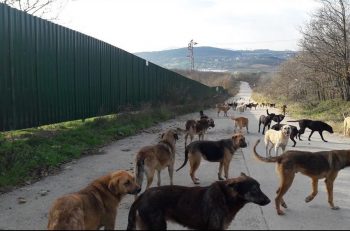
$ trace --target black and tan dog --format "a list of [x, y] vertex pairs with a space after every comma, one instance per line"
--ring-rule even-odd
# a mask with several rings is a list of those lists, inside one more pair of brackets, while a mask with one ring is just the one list
[[276, 157], [265, 158], [261, 156], [256, 152], [256, 148], [260, 141], [259, 139], [254, 146], [254, 156], [260, 161], [268, 163], [277, 163], [276, 170], [280, 178], [280, 185], [276, 193], [275, 204], [278, 215], [284, 215], [284, 213], [279, 206], [287, 207], [283, 197], [292, 184], [296, 173], [299, 172], [304, 175], [309, 176], [312, 180], [312, 193], [304, 199], [306, 203], [311, 202], [318, 193], [318, 180], [324, 178], [325, 180], [328, 196], [328, 203], [333, 210], [339, 209], [339, 207], [335, 206], [333, 202], [333, 185], [339, 171], [346, 167], [350, 166], [350, 150], [338, 150], [314, 152], [298, 151], [288, 151], [281, 155]]
[[201, 119], [196, 121], [194, 120], [190, 120], [186, 121], [185, 128], [186, 128], [185, 143], [185, 148], [187, 145], [187, 140], [189, 135], [190, 137], [191, 143], [196, 133], [198, 136], [199, 140], [203, 140], [204, 138], [205, 132], [206, 134], [207, 129], [211, 127], [214, 128], [215, 126], [214, 120], [211, 118], [205, 119], [207, 118], [201, 118]]
[[138, 228], [144, 230], [167, 230], [167, 220], [173, 221], [191, 229], [209, 230], [220, 230], [227, 229], [237, 213], [249, 202], [264, 206], [270, 203], [270, 199], [261, 191], [259, 183], [256, 180], [241, 173], [240, 177], [234, 178], [224, 181], [219, 181], [214, 183], [207, 187], [162, 186], [157, 188], [152, 188], [143, 193], [132, 205], [129, 212], [127, 230], [134, 230]]
[[48, 230], [98, 230], [103, 227], [107, 230], [113, 230], [115, 227], [115, 223], [117, 212], [117, 208], [123, 197], [127, 194], [137, 194], [141, 189], [138, 184], [137, 184], [133, 175], [125, 171], [117, 171], [101, 177], [95, 180], [85, 188], [78, 192], [66, 195], [55, 200], [50, 210], [48, 217]]
[[319, 132], [321, 139], [325, 142], [329, 142], [325, 140], [322, 133], [324, 132], [322, 131], [327, 131], [332, 134], [333, 132], [333, 128], [329, 125], [326, 123], [322, 121], [315, 121], [307, 119], [301, 119], [303, 120], [289, 121], [286, 122], [298, 122], [299, 124], [300, 129], [299, 130], [299, 136], [298, 134], [299, 140], [301, 140], [300, 136], [303, 134], [304, 134], [306, 128], [309, 128], [311, 131], [308, 140], [311, 141], [311, 137], [315, 131]]
[[147, 189], [151, 186], [155, 172], [156, 170], [158, 174], [158, 187], [161, 184], [160, 171], [167, 167], [169, 172], [170, 182], [171, 186], [173, 183], [173, 173], [175, 158], [175, 146], [178, 136], [176, 132], [170, 129], [161, 135], [161, 140], [158, 144], [144, 147], [140, 149], [135, 158], [135, 173], [136, 179], [138, 184], [142, 187], [143, 177], [145, 173], [147, 180]]
[[222, 170], [224, 167], [225, 177], [228, 180], [228, 176], [229, 166], [233, 155], [237, 149], [247, 147], [247, 142], [246, 144], [245, 137], [241, 134], [234, 134], [231, 139], [224, 139], [217, 141], [197, 141], [193, 142], [186, 147], [185, 152], [185, 159], [183, 165], [175, 171], [178, 171], [185, 166], [189, 159], [190, 165], [190, 175], [192, 180], [195, 184], [199, 184], [199, 179], [195, 177], [195, 173], [199, 166], [201, 161], [202, 157], [206, 160], [212, 162], [220, 162], [218, 177], [219, 180], [223, 180], [222, 175]]

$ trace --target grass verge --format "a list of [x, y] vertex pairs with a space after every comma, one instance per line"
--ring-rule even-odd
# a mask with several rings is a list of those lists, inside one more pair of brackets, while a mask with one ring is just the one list
[[[29, 184], [48, 175], [59, 171], [60, 165], [88, 154], [93, 154], [101, 147], [112, 141], [136, 134], [141, 130], [152, 126], [157, 123], [171, 119], [178, 115], [201, 110], [215, 104], [216, 103], [207, 101], [199, 103], [173, 107], [167, 106], [162, 106], [155, 109], [147, 108], [138, 112], [132, 112], [123, 114], [92, 118], [88, 119], [84, 122], [80, 120], [61, 123], [29, 129], [0, 133], [0, 192], [5, 192], [10, 190], [15, 186], [20, 186], [24, 184]], [[221, 102], [224, 100], [217, 97], [216, 102]]]

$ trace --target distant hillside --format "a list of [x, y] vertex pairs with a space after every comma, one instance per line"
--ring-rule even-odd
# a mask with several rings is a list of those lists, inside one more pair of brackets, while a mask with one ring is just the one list
[[[269, 72], [275, 70], [278, 65], [289, 58], [294, 56], [297, 53], [293, 51], [275, 51], [263, 49], [259, 50], [230, 50], [211, 47], [195, 47], [194, 51], [195, 69], [200, 70], [207, 70], [239, 72], [256, 71]], [[138, 56], [159, 65], [169, 69], [190, 69], [190, 62], [188, 57], [188, 49], [186, 48], [160, 51], [134, 53]]]

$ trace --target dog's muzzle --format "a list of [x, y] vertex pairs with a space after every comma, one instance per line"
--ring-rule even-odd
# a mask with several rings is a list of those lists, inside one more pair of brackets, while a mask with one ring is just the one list
[[141, 192], [141, 187], [138, 187], [133, 191], [128, 194], [136, 195]]

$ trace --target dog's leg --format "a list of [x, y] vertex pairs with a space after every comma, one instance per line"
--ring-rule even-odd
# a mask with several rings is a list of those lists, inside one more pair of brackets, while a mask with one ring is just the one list
[[225, 161], [224, 164], [224, 169], [226, 181], [229, 177], [229, 168], [230, 162], [229, 161]]
[[173, 163], [169, 165], [168, 168], [169, 175], [170, 179], [170, 185], [173, 185], [173, 177], [174, 167], [174, 163]]
[[319, 131], [319, 133], [321, 137], [321, 139], [325, 142], [329, 142], [325, 140], [323, 136], [322, 131]]
[[248, 135], [249, 133], [248, 126], [248, 122], [246, 126], [247, 132]]
[[305, 198], [305, 202], [308, 203], [312, 201], [318, 193], [318, 179], [316, 178], [312, 178], [312, 193], [308, 196]]
[[271, 158], [271, 152], [274, 147], [274, 146], [271, 142], [271, 146], [269, 150], [269, 155]]
[[148, 189], [151, 185], [152, 184], [155, 171], [155, 169], [153, 168], [149, 169], [151, 168], [147, 168], [146, 167], [145, 172], [147, 179], [147, 184], [146, 189]]
[[190, 159], [190, 175], [192, 180], [194, 184], [199, 184], [199, 179], [195, 177], [195, 173], [198, 168], [200, 164], [201, 158], [201, 156], [197, 154], [190, 156], [189, 161]]
[[293, 147], [297, 146], [296, 145], [296, 142], [294, 138], [296, 137], [291, 135], [290, 138], [293, 142], [294, 143]]
[[283, 170], [283, 168], [282, 166], [278, 166], [277, 168], [280, 179], [280, 186], [277, 195], [275, 199], [275, 204], [278, 216], [279, 215], [284, 215], [284, 213], [281, 209], [280, 207], [282, 203], [283, 201], [284, 203], [283, 197], [290, 187], [294, 179], [295, 175], [295, 173], [290, 170]]
[[[281, 206], [285, 208], [289, 208], [288, 207], [283, 198], [281, 198]], [[278, 188], [276, 192], [276, 194], [278, 194], [280, 190], [280, 188]]]
[[218, 179], [220, 180], [224, 180], [222, 177], [223, 164], [223, 160], [221, 161], [220, 162], [218, 175]]
[[328, 196], [328, 202], [331, 208], [331, 209], [336, 210], [340, 209], [339, 207], [334, 205], [333, 200], [333, 187], [334, 181], [336, 178], [338, 174], [338, 172], [336, 172], [331, 175], [332, 176], [327, 176], [326, 180], [325, 180]]
[[311, 139], [310, 139], [314, 132], [314, 130], [312, 130], [308, 138], [308, 141], [311, 141]]
[[157, 181], [158, 188], [161, 184], [161, 170], [157, 170], [157, 174], [158, 182]]
[[303, 133], [304, 135], [305, 129], [305, 128], [301, 126], [300, 127], [298, 134], [298, 137], [300, 141], [302, 141], [301, 136]]

